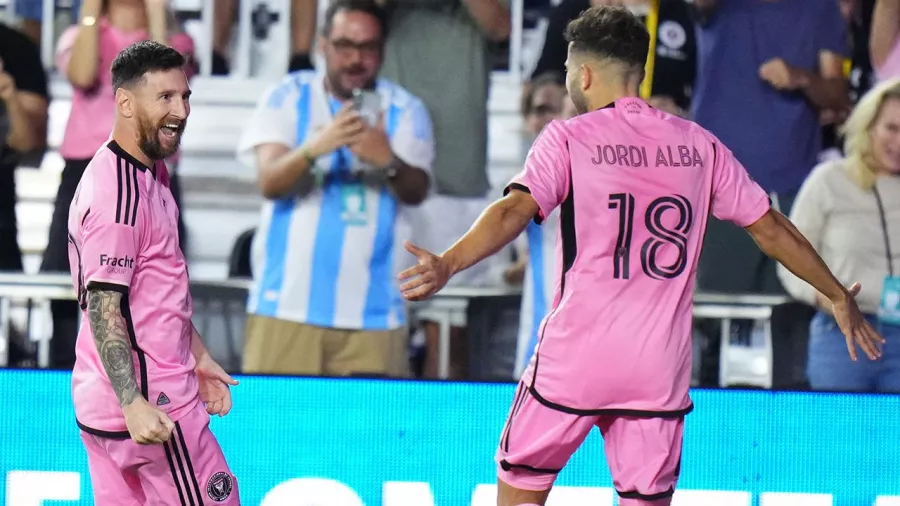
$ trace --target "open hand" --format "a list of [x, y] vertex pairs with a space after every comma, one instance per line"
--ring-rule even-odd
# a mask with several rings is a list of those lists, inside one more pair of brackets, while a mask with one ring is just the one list
[[195, 370], [199, 383], [199, 391], [201, 400], [206, 404], [207, 414], [225, 416], [231, 410], [232, 402], [230, 391], [230, 386], [236, 386], [239, 382], [226, 373], [211, 357], [207, 356], [198, 360]]
[[400, 281], [408, 281], [400, 287], [402, 295], [406, 300], [417, 301], [426, 299], [437, 292], [447, 284], [451, 274], [451, 268], [443, 258], [405, 241], [404, 247], [417, 258], [419, 264], [406, 270], [397, 275]]
[[875, 360], [882, 355], [879, 345], [885, 342], [884, 338], [867, 322], [854, 299], [862, 287], [859, 283], [854, 283], [849, 290], [849, 297], [831, 303], [831, 310], [838, 325], [845, 337], [850, 356], [853, 361], [857, 360], [856, 344], [860, 347], [870, 360]]

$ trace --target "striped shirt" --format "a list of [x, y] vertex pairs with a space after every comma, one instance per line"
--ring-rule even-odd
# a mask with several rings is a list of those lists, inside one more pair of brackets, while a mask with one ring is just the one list
[[538, 341], [538, 330], [552, 303], [557, 281], [562, 275], [556, 272], [556, 239], [559, 234], [558, 211], [555, 210], [545, 222], [539, 225], [533, 221], [528, 224], [525, 233], [528, 255], [528, 265], [524, 282], [517, 341], [517, 350], [514, 377], [519, 378], [531, 359]]
[[[296, 195], [264, 202], [252, 249], [253, 282], [248, 303], [248, 313], [329, 328], [372, 330], [388, 330], [406, 325], [406, 306], [400, 294], [395, 274], [410, 258], [402, 253], [402, 241], [411, 237], [415, 216], [412, 209], [400, 204], [387, 188], [360, 185], [342, 177], [359, 167], [359, 162], [346, 147], [317, 159], [313, 172], [329, 181], [301, 197]], [[325, 91], [323, 74], [310, 71], [291, 73], [263, 95], [239, 142], [238, 156], [247, 166], [256, 167], [254, 150], [257, 146], [273, 143], [293, 148], [300, 146], [310, 134], [330, 123], [342, 103]], [[429, 171], [434, 157], [434, 146], [431, 121], [421, 101], [391, 81], [378, 80], [377, 90], [381, 97], [385, 128], [394, 154], [409, 165]]]

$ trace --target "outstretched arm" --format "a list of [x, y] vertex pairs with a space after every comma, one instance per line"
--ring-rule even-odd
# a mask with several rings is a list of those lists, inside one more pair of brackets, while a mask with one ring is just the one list
[[831, 301], [837, 322], [848, 340], [848, 350], [852, 359], [856, 360], [857, 356], [853, 341], [857, 342], [869, 358], [873, 360], [879, 357], [881, 353], [876, 345], [884, 342], [883, 338], [866, 322], [856, 304], [854, 297], [859, 290], [859, 284], [854, 285], [849, 291], [839, 282], [812, 246], [787, 218], [778, 211], [770, 210], [762, 218], [746, 228], [763, 252], [780, 263], [791, 272], [811, 285]]
[[519, 236], [528, 224], [539, 213], [539, 205], [529, 193], [514, 188], [506, 196], [490, 205], [481, 215], [465, 235], [443, 254], [439, 256], [407, 243], [406, 248], [418, 258], [418, 265], [403, 272], [398, 276], [401, 281], [408, 280], [401, 288], [402, 295], [408, 300], [423, 300], [440, 290], [453, 275], [470, 267], [499, 251]]
[[132, 353], [133, 349], [127, 331], [126, 322], [121, 310], [121, 302], [122, 294], [114, 290], [90, 289], [88, 296], [88, 313], [94, 341], [101, 361], [122, 409], [129, 406], [141, 395], [136, 379]]
[[499, 251], [519, 236], [525, 229], [528, 224], [539, 213], [539, 206], [530, 194], [521, 190], [513, 189], [504, 197], [491, 204], [479, 217], [467, 233], [441, 256], [450, 266], [452, 275], [467, 269]]

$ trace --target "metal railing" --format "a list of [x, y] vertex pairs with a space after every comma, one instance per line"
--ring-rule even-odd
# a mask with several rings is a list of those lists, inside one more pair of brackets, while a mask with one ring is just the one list
[[[772, 342], [768, 323], [772, 307], [788, 301], [785, 297], [772, 296], [696, 293], [693, 311], [694, 317], [721, 320], [722, 338], [721, 347], [720, 384], [748, 383], [763, 387], [771, 387]], [[50, 300], [74, 300], [75, 296], [70, 277], [66, 275], [42, 274], [38, 275], [0, 273], [0, 360], [0, 366], [6, 366], [9, 348], [10, 324], [9, 319], [13, 301], [36, 301], [45, 303]], [[436, 294], [428, 310], [437, 316], [440, 330], [439, 345], [439, 377], [447, 378], [449, 374], [450, 328], [455, 315], [465, 312], [471, 299], [518, 295], [520, 290], [510, 287], [482, 288], [449, 287]], [[735, 353], [731, 337], [731, 320], [752, 320], [764, 322], [766, 333], [763, 349], [759, 351], [759, 358], [765, 361], [766, 372], [762, 372], [754, 378], [731, 378], [732, 361], [728, 358]], [[208, 294], [220, 290], [241, 290], [245, 295], [250, 280], [238, 279], [234, 280], [192, 280], [192, 291], [201, 290]], [[48, 364], [48, 339], [38, 341], [38, 365], [45, 368]]]

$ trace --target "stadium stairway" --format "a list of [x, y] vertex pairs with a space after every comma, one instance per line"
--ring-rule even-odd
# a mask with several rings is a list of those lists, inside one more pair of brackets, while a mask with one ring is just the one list
[[[261, 200], [255, 185], [255, 174], [236, 160], [234, 152], [245, 120], [251, 113], [256, 101], [269, 83], [260, 80], [198, 77], [193, 80], [192, 113], [182, 144], [183, 152], [178, 171], [182, 178], [184, 195], [183, 212], [190, 237], [189, 261], [193, 277], [204, 279], [218, 279], [227, 277], [228, 258], [235, 240], [243, 231], [256, 225]], [[58, 152], [71, 105], [71, 88], [59, 76], [53, 76], [51, 86], [52, 97], [48, 135], [48, 151], [38, 168], [19, 168], [17, 175], [19, 240], [25, 254], [26, 272], [37, 272], [45, 245], [63, 161]], [[523, 157], [521, 137], [522, 123], [518, 113], [520, 86], [505, 73], [497, 72], [493, 74], [489, 108], [489, 171], [496, 195], [509, 178], [519, 170]]]

